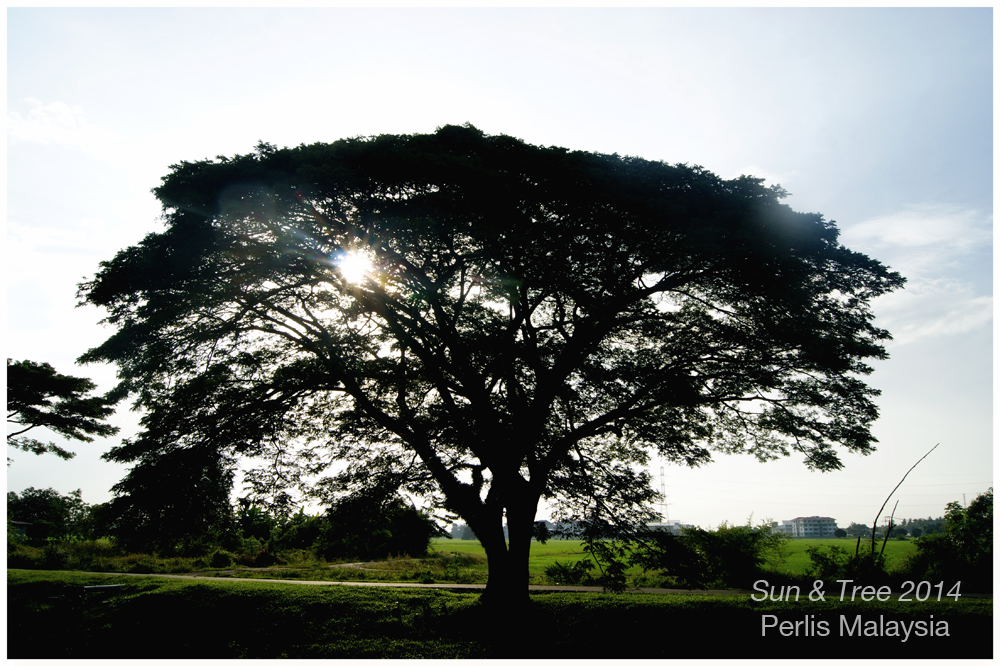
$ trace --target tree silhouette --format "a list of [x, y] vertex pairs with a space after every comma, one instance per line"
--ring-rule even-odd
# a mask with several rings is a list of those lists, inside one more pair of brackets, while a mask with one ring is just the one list
[[651, 450], [676, 463], [703, 465], [715, 450], [769, 460], [796, 452], [815, 470], [840, 468], [836, 445], [863, 454], [873, 451], [874, 391], [859, 378], [871, 371], [864, 359], [882, 359], [889, 333], [874, 326], [868, 302], [905, 282], [878, 262], [839, 245], [837, 227], [817, 214], [796, 213], [779, 201], [787, 193], [749, 176], [724, 181], [702, 168], [531, 145], [509, 136], [489, 136], [470, 126], [446, 126], [429, 135], [381, 136], [281, 149], [261, 142], [253, 154], [176, 164], [154, 192], [163, 204], [166, 227], [103, 264], [94, 279], [81, 285], [81, 301], [105, 308], [116, 333], [80, 360], [118, 363], [121, 395], [131, 394], [145, 411], [143, 433], [107, 454], [113, 460], [153, 465], [162, 451], [198, 448], [268, 461], [247, 477], [253, 492], [285, 498], [298, 486], [322, 501], [380, 478], [383, 485], [430, 498], [467, 521], [486, 549], [490, 573], [484, 600], [526, 600], [527, 559], [537, 505], [543, 497], [591, 520], [613, 520], [619, 513], [641, 519], [641, 504], [654, 496], [645, 473], [636, 471]]
[[7, 358], [7, 422], [15, 425], [15, 431], [7, 434], [7, 446], [41, 455], [45, 453], [52, 453], [64, 459], [72, 459], [76, 454], [53, 443], [22, 436], [35, 428], [45, 428], [71, 439], [87, 442], [93, 441], [93, 436], [107, 437], [117, 433], [118, 428], [102, 422], [113, 413], [115, 401], [101, 396], [87, 396], [97, 387], [90, 379], [58, 374], [51, 365], [27, 360], [15, 362]]

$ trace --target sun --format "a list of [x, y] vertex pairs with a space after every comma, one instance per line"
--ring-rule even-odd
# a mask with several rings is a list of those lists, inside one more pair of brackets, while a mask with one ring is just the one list
[[371, 274], [373, 267], [371, 260], [362, 254], [353, 251], [349, 251], [339, 256], [335, 263], [339, 269], [344, 280], [353, 284], [361, 284]]

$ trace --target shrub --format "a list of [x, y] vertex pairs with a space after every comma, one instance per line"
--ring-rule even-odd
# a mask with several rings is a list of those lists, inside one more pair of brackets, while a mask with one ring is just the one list
[[44, 556], [41, 548], [24, 545], [16, 545], [14, 548], [8, 547], [7, 564], [7, 568], [20, 569], [41, 569]]
[[738, 527], [724, 522], [714, 532], [696, 527], [686, 529], [681, 537], [668, 532], [653, 531], [646, 535], [632, 556], [632, 562], [646, 570], [659, 571], [676, 579], [679, 585], [690, 588], [703, 588], [716, 585], [748, 589], [760, 576], [767, 565], [781, 560], [788, 537], [773, 531], [766, 523], [756, 528], [749, 524]]
[[285, 562], [273, 554], [262, 547], [255, 553], [251, 554], [241, 553], [234, 556], [235, 563], [242, 566], [253, 567], [267, 567], [276, 564], [282, 564]]
[[917, 553], [906, 560], [901, 569], [912, 579], [933, 580], [952, 584], [961, 580], [965, 591], [992, 591], [993, 582], [992, 559], [993, 525], [993, 493], [992, 489], [976, 497], [966, 509], [956, 502], [947, 504], [944, 533], [924, 536], [916, 540]]
[[232, 554], [221, 550], [216, 550], [212, 555], [210, 561], [210, 566], [213, 568], [227, 568], [233, 566], [233, 558]]
[[422, 557], [426, 555], [432, 538], [442, 533], [434, 521], [414, 507], [406, 504], [399, 496], [380, 498], [363, 493], [346, 497], [329, 509], [322, 524], [316, 544], [317, 555], [329, 560], [340, 559], [384, 559], [391, 555], [407, 554], [413, 557]]
[[593, 580], [590, 573], [594, 566], [590, 560], [581, 560], [570, 566], [565, 565], [557, 561], [545, 569], [545, 575], [553, 582], [557, 584], [576, 585], [592, 582]]
[[42, 568], [49, 569], [66, 569], [69, 562], [69, 554], [68, 549], [65, 544], [58, 542], [48, 542], [43, 548]]

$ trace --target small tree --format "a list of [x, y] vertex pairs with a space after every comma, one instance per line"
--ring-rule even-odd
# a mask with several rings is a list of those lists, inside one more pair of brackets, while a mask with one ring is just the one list
[[843, 538], [847, 536], [847, 532], [844, 529], [838, 528], [834, 531], [834, 536], [838, 538]]
[[910, 531], [910, 536], [914, 538], [919, 538], [923, 533], [921, 529], [919, 528], [912, 528]]
[[383, 559], [390, 556], [409, 555], [417, 558], [426, 555], [432, 538], [445, 535], [434, 521], [398, 496], [383, 498], [373, 495], [352, 495], [346, 497], [328, 510], [317, 541], [318, 552], [327, 559]]

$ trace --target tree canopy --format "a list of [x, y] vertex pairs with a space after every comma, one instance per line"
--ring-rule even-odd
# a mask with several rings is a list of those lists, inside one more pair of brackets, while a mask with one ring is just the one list
[[[635, 508], [655, 496], [640, 466], [651, 450], [678, 464], [706, 464], [713, 451], [750, 454], [763, 461], [796, 453], [813, 470], [840, 468], [838, 448], [866, 455], [873, 450], [876, 390], [864, 384], [869, 359], [883, 359], [889, 334], [874, 325], [869, 301], [905, 282], [879, 262], [839, 245], [837, 226], [818, 214], [795, 212], [780, 201], [787, 192], [753, 177], [723, 180], [701, 167], [531, 145], [510, 136], [489, 136], [469, 126], [444, 126], [431, 135], [365, 137], [282, 149], [261, 142], [252, 154], [175, 164], [154, 192], [163, 205], [166, 227], [103, 263], [94, 279], [79, 286], [81, 301], [105, 308], [116, 333], [80, 361], [117, 363], [120, 380], [116, 396], [132, 395], [143, 411], [143, 431], [106, 455], [112, 460], [137, 463], [131, 475], [187, 450], [204, 450], [203, 459], [254, 457], [267, 462], [247, 476], [253, 491], [286, 501], [297, 485], [321, 501], [377, 482], [433, 501], [466, 520], [484, 544], [491, 569], [486, 598], [524, 592], [527, 552], [539, 498], [565, 503], [565, 514], [597, 519]], [[503, 517], [509, 525], [510, 545], [503, 540]]]
[[107, 437], [117, 433], [118, 428], [103, 422], [114, 412], [113, 401], [101, 396], [88, 396], [97, 387], [90, 379], [58, 374], [51, 365], [27, 360], [14, 362], [7, 358], [7, 422], [15, 425], [15, 431], [7, 434], [7, 446], [37, 454], [52, 453], [64, 459], [71, 459], [76, 454], [50, 442], [44, 442], [21, 435], [35, 428], [43, 427], [71, 439], [87, 442], [93, 441], [93, 436]]

